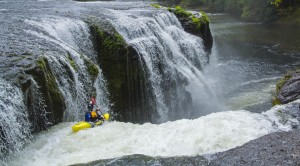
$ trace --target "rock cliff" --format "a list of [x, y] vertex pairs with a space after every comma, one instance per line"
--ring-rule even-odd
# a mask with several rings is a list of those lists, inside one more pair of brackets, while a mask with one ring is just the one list
[[140, 123], [151, 121], [151, 117], [155, 115], [153, 111], [155, 107], [153, 99], [151, 96], [151, 90], [148, 88], [146, 80], [147, 72], [143, 68], [143, 62], [135, 50], [124, 41], [123, 37], [116, 32], [112, 26], [108, 24], [104, 26], [99, 24], [89, 23], [95, 49], [98, 53], [98, 62], [104, 76], [107, 81], [109, 93], [110, 94], [109, 99], [113, 103], [112, 108], [116, 118], [121, 121]]

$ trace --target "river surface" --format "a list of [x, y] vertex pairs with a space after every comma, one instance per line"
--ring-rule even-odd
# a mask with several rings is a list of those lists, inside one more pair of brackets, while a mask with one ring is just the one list
[[[11, 157], [0, 161], [0, 164], [10, 166], [27, 165], [33, 166], [46, 165], [61, 166], [119, 157], [128, 155], [141, 154], [152, 156], [172, 157], [177, 156], [190, 156], [211, 154], [239, 146], [249, 141], [269, 133], [282, 130], [289, 130], [291, 124], [297, 123], [291, 118], [286, 118], [283, 124], [281, 117], [275, 112], [286, 109], [286, 105], [272, 108], [271, 101], [275, 91], [275, 84], [286, 72], [299, 66], [300, 50], [300, 40], [296, 35], [300, 33], [296, 28], [285, 31], [287, 27], [268, 26], [257, 23], [245, 23], [225, 14], [210, 14], [211, 22], [211, 28], [214, 39], [214, 45], [208, 64], [202, 66], [201, 77], [213, 95], [210, 102], [219, 106], [213, 109], [203, 111], [200, 104], [198, 109], [203, 116], [195, 118], [170, 121], [160, 124], [153, 124], [147, 123], [143, 125], [113, 121], [105, 123], [103, 126], [75, 133], [71, 133], [71, 128], [80, 117], [68, 111], [70, 117], [66, 118], [65, 122], [50, 128], [50, 129], [30, 137], [24, 149], [20, 148]], [[129, 43], [138, 45], [136, 49], [140, 49], [140, 40], [133, 38], [127, 30], [125, 35], [124, 30], [134, 22], [133, 31], [137, 24], [146, 25], [156, 23], [151, 17], [156, 17], [156, 21], [163, 21], [158, 25], [162, 26], [158, 35], [149, 38], [157, 43], [156, 37], [161, 35], [161, 40], [173, 51], [178, 55], [177, 59], [184, 60], [184, 56], [177, 52], [177, 44], [170, 37], [169, 32], [176, 32], [196, 46], [200, 39], [184, 33], [172, 15], [161, 12], [162, 14], [153, 13], [153, 9], [149, 9], [149, 5], [143, 2], [98, 2], [82, 3], [66, 1], [40, 1], [35, 2], [29, 0], [22, 10], [19, 1], [14, 2], [0, 1], [0, 10], [9, 19], [5, 19], [4, 15], [0, 16], [2, 23], [1, 33], [5, 38], [0, 44], [1, 52], [17, 52], [27, 47], [35, 56], [35, 52], [42, 52], [53, 53], [56, 58], [64, 49], [69, 51], [76, 50], [72, 56], [76, 57], [76, 51], [83, 53], [89, 58], [93, 59], [94, 52], [89, 50], [91, 47], [85, 23], [81, 20], [83, 15], [92, 14], [98, 17], [112, 18], [113, 24], [125, 23], [116, 27]], [[14, 87], [7, 86], [1, 80], [0, 89], [7, 89], [0, 94], [8, 101], [22, 92], [9, 93]], [[202, 93], [203, 87], [198, 87], [196, 82], [190, 90], [193, 94]], [[71, 37], [73, 31], [82, 34], [78, 40]], [[191, 65], [182, 64], [181, 68], [188, 73]], [[149, 47], [143, 47], [144, 55], [148, 56]], [[87, 41], [85, 47], [79, 47], [82, 40]], [[25, 106], [18, 102], [19, 106], [13, 109], [18, 110]], [[9, 75], [7, 71], [2, 71], [2, 77]], [[207, 100], [206, 96], [192, 99]], [[163, 90], [157, 87], [157, 95]], [[148, 42], [147, 36], [140, 39]], [[196, 49], [201, 56], [201, 47]], [[71, 105], [82, 100], [74, 100]], [[173, 68], [178, 68], [175, 62]], [[100, 84], [100, 90], [105, 84]], [[2, 102], [9, 106], [8, 102]], [[191, 77], [195, 77], [192, 72]], [[26, 120], [26, 115], [22, 115]]]
[[272, 96], [274, 96], [276, 82], [286, 73], [299, 67], [300, 49], [300, 40], [298, 37], [300, 30], [294, 27], [274, 25], [266, 25], [259, 23], [245, 23], [227, 14], [211, 14], [211, 28], [214, 39], [214, 44], [209, 66], [205, 70], [206, 76], [215, 92], [220, 102], [230, 110], [245, 109], [254, 112], [261, 112], [271, 107]]

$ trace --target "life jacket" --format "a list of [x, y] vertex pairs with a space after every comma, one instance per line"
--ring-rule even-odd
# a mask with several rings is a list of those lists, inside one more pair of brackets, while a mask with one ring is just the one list
[[91, 111], [91, 117], [93, 118], [97, 118], [97, 114], [96, 111]]
[[86, 112], [85, 116], [85, 120], [86, 122], [90, 122], [91, 120], [91, 116], [90, 112]]

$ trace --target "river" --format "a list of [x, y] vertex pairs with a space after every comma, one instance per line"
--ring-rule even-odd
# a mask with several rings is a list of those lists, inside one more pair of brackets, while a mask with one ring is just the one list
[[221, 102], [229, 109], [245, 109], [254, 112], [261, 112], [271, 107], [271, 101], [276, 89], [275, 85], [282, 77], [286, 73], [290, 70], [294, 70], [299, 67], [300, 47], [300, 40], [297, 36], [300, 32], [298, 28], [281, 25], [267, 25], [259, 23], [249, 23], [243, 22], [232, 16], [225, 14], [214, 14], [210, 16], [212, 22], [211, 27], [214, 39], [214, 46], [209, 65], [205, 70], [206, 76], [218, 97]]
[[[26, 48], [37, 54], [49, 53], [48, 58], [52, 60], [58, 78], [64, 83], [64, 76], [59, 73], [59, 65], [55, 65], [56, 59], [64, 60], [59, 53], [68, 50], [80, 66], [82, 59], [78, 52], [93, 60], [95, 53], [92, 48], [88, 30], [83, 20], [84, 16], [90, 14], [100, 18], [108, 18], [127, 42], [140, 52], [152, 74], [150, 79], [157, 101], [157, 109], [160, 114], [161, 124], [146, 123], [142, 125], [115, 121], [107, 122], [103, 126], [75, 133], [71, 133], [71, 127], [82, 117], [81, 108], [86, 106], [78, 103], [84, 102], [85, 97], [72, 98], [71, 88], [64, 85], [60, 87], [69, 104], [63, 123], [54, 126], [49, 129], [34, 135], [28, 134], [30, 127], [26, 114], [19, 115], [24, 106], [22, 102], [18, 103], [7, 102], [15, 98], [22, 100], [21, 92], [7, 85], [6, 81], [0, 82], [1, 94], [1, 108], [11, 111], [12, 117], [17, 116], [21, 117], [22, 122], [17, 122], [15, 118], [11, 118], [5, 125], [15, 127], [11, 138], [18, 137], [11, 144], [21, 142], [21, 145], [13, 146], [13, 151], [10, 156], [0, 161], [0, 164], [11, 166], [26, 165], [30, 166], [47, 165], [60, 166], [106, 159], [138, 154], [167, 157], [205, 155], [227, 150], [269, 133], [284, 130], [291, 130], [291, 125], [297, 123], [294, 119], [288, 118], [282, 123], [282, 116], [278, 116], [277, 111], [287, 109], [287, 105], [272, 108], [272, 96], [275, 92], [275, 84], [286, 72], [299, 66], [300, 50], [300, 39], [296, 37], [297, 29], [286, 31], [286, 27], [269, 26], [258, 23], [246, 23], [225, 14], [210, 14], [211, 22], [211, 28], [214, 39], [214, 45], [209, 60], [204, 55], [201, 40], [184, 32], [175, 16], [165, 11], [158, 11], [143, 2], [95, 2], [83, 3], [67, 1], [29, 1], [22, 10], [20, 1], [0, 1], [1, 7], [0, 12], [5, 13], [6, 18], [0, 16], [2, 22], [7, 23], [1, 25], [3, 39], [0, 46], [2, 52], [17, 52]], [[165, 77], [156, 70], [154, 65], [157, 61], [163, 60], [167, 73], [173, 77], [177, 77], [176, 73], [182, 74], [189, 84], [187, 90], [191, 93], [193, 101], [193, 111], [197, 116], [179, 120], [169, 121], [167, 115], [168, 111], [172, 111], [163, 101], [163, 88], [160, 83]], [[107, 85], [100, 74], [96, 87], [104, 101], [97, 101], [108, 110], [110, 104], [105, 95]], [[85, 85], [89, 84], [89, 80], [82, 79], [79, 75], [73, 74], [77, 78], [75, 89], [77, 93], [85, 96]], [[204, 71], [198, 69], [188, 57], [192, 57], [200, 63]], [[6, 80], [10, 80], [8, 71], [2, 71], [1, 76]], [[10, 58], [3, 67], [9, 66], [14, 59]], [[78, 68], [82, 73], [86, 73], [85, 69]], [[164, 59], [156, 59], [158, 54]], [[2, 111], [0, 118], [6, 117]], [[21, 139], [29, 135], [26, 140]], [[17, 123], [18, 127], [12, 124]]]

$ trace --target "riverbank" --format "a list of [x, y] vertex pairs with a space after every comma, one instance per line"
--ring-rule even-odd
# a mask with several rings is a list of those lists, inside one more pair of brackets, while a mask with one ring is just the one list
[[270, 134], [249, 142], [244, 145], [225, 152], [220, 153], [213, 156], [217, 159], [212, 160], [209, 165], [212, 166], [238, 165], [244, 165], [242, 166], [251, 165], [295, 165], [300, 165], [300, 133], [299, 129], [294, 131], [286, 132], [279, 132]]

